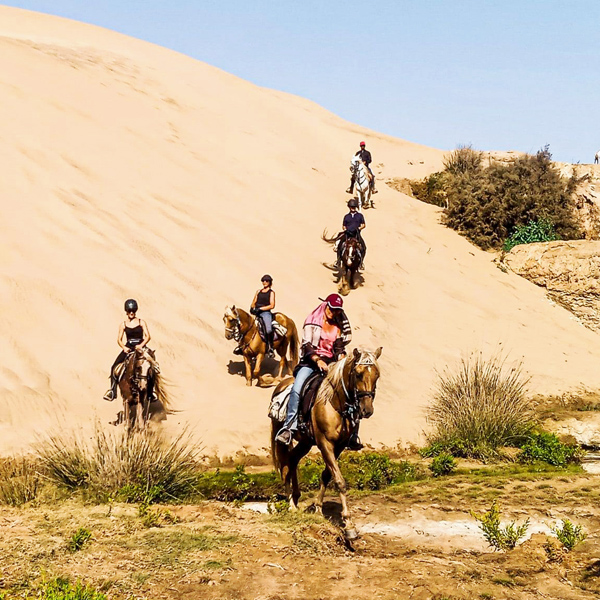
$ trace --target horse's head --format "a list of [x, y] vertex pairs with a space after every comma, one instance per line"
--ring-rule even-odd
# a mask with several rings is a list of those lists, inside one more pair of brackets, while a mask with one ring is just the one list
[[382, 346], [373, 352], [356, 348], [353, 353], [352, 384], [355, 396], [358, 402], [359, 413], [361, 418], [369, 418], [374, 412], [374, 402], [376, 391], [376, 386], [380, 373], [377, 360], [380, 356], [382, 351]]
[[238, 312], [235, 306], [231, 307], [226, 307], [223, 319], [225, 326], [225, 338], [229, 340], [233, 339], [238, 342], [241, 338], [241, 324]]
[[148, 379], [154, 366], [158, 373], [158, 365], [147, 348], [135, 349], [133, 376], [138, 392], [146, 392], [148, 387]]
[[342, 257], [342, 261], [348, 268], [352, 267], [354, 263], [358, 263], [360, 259], [360, 246], [357, 237], [347, 237], [343, 250]]

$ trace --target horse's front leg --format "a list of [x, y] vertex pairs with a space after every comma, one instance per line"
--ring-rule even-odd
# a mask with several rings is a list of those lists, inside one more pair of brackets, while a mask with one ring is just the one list
[[252, 383], [252, 370], [251, 359], [245, 354], [242, 356], [244, 357], [245, 371], [246, 385], [251, 387]]
[[[265, 355], [259, 352], [257, 355], [254, 369], [253, 373], [253, 377], [257, 379], [257, 385], [260, 385], [261, 381], [260, 376], [260, 372], [264, 356]], [[251, 380], [250, 385], [253, 384]]]
[[314, 506], [315, 510], [318, 514], [322, 514], [322, 508], [326, 492], [327, 487], [332, 478], [332, 474], [329, 468], [326, 466], [321, 475], [320, 487]]
[[301, 441], [295, 445], [290, 454], [289, 465], [289, 477], [291, 481], [291, 495], [288, 495], [290, 503], [290, 508], [293, 510], [298, 510], [298, 505], [301, 494], [298, 479], [298, 466], [300, 461], [309, 451], [313, 444]]

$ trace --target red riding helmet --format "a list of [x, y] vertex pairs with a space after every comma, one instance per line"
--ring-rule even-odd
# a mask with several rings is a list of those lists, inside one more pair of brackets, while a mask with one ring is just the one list
[[340, 295], [336, 293], [332, 293], [326, 297], [325, 301], [330, 308], [334, 310], [343, 308], [343, 300]]
[[366, 146], [365, 142], [363, 141], [361, 141], [360, 144], [361, 147]]

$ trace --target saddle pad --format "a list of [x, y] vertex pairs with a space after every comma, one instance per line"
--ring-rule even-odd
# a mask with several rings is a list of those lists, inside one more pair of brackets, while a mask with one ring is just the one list
[[287, 408], [289, 400], [289, 395], [293, 384], [291, 382], [289, 385], [276, 395], [272, 397], [269, 407], [268, 414], [270, 418], [282, 423], [284, 422], [287, 414]]
[[[273, 330], [275, 335], [274, 337], [274, 341], [284, 337], [287, 332], [287, 329], [273, 318], [272, 325]], [[255, 316], [255, 319], [259, 332], [260, 337], [263, 342], [266, 342], [266, 334], [265, 330], [264, 323], [261, 318]]]
[[286, 335], [287, 331], [287, 328], [274, 319], [273, 322], [272, 326], [277, 336], [282, 338]]

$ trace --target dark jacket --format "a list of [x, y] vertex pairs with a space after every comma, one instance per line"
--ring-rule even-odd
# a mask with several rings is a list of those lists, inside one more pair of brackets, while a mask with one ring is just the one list
[[371, 153], [367, 150], [366, 149], [362, 149], [357, 152], [356, 152], [355, 156], [360, 156], [361, 160], [365, 163], [365, 165], [369, 166], [372, 161]]

